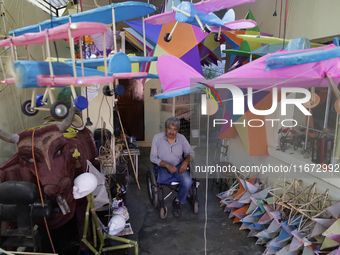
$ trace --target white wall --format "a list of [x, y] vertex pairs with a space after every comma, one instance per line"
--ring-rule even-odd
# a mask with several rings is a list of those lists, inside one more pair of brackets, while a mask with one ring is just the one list
[[[156, 89], [158, 95], [161, 90], [159, 80], [152, 79], [144, 84], [144, 111], [145, 141], [139, 141], [138, 144], [140, 147], [151, 146], [153, 135], [159, 132], [160, 114], [160, 106], [161, 100], [156, 100], [150, 96], [150, 89]], [[113, 128], [112, 127], [113, 123], [112, 114], [113, 97], [107, 97], [103, 95], [103, 85], [101, 85], [98, 91], [98, 95], [93, 100], [89, 102], [89, 115], [93, 125], [88, 127], [89, 129], [93, 131], [98, 128], [102, 128], [103, 122], [104, 121], [107, 129], [108, 129], [112, 132]], [[85, 109], [83, 112], [83, 120], [86, 122], [87, 113]]]
[[[290, 39], [303, 36], [310, 39], [314, 39], [338, 35], [340, 34], [339, 28], [335, 21], [339, 14], [340, 6], [340, 1], [336, 0], [296, 0], [294, 1], [289, 1], [288, 8], [286, 34], [286, 38]], [[277, 17], [273, 16], [276, 0], [257, 0], [256, 2], [234, 7], [236, 14], [236, 19], [243, 19], [250, 7], [261, 31], [272, 34], [277, 38], [279, 34], [280, 15], [281, 1], [277, 1]], [[285, 12], [285, 5], [286, 1], [282, 1], [283, 5], [281, 26], [281, 38], [283, 37]]]
[[[0, 93], [0, 100], [1, 104], [0, 111], [0, 116], [1, 120], [0, 125], [0, 129], [12, 133], [17, 133], [26, 128], [41, 125], [43, 122], [44, 117], [49, 116], [50, 112], [39, 112], [35, 117], [28, 117], [21, 112], [21, 104], [28, 99], [30, 99], [32, 91], [31, 89], [18, 89], [15, 84], [11, 84]], [[0, 25], [1, 29], [0, 34], [3, 34], [12, 30], [25, 26], [32, 25], [45, 20], [50, 19], [50, 15], [44, 12], [35, 6], [24, 0], [18, 0], [14, 1], [10, 0], [4, 0], [4, 7], [6, 10], [6, 17], [4, 25], [2, 17], [0, 17]], [[0, 140], [0, 166], [16, 152], [16, 146], [12, 144], [9, 144]], [[30, 53], [33, 60], [43, 60], [41, 46], [37, 45], [29, 46]], [[67, 43], [62, 41], [58, 41], [57, 46], [59, 57], [70, 57], [69, 49], [67, 49]], [[27, 52], [23, 45], [17, 48], [19, 58], [27, 58]], [[51, 42], [51, 52], [52, 56], [56, 56], [53, 44]], [[12, 63], [7, 61], [4, 61], [7, 66], [11, 69]], [[10, 56], [10, 48], [6, 53], [0, 56]], [[38, 89], [38, 94], [44, 93], [44, 89]], [[0, 48], [1, 53], [5, 48]], [[54, 94], [56, 95], [59, 90], [56, 90]], [[0, 71], [0, 79], [2, 79], [2, 75]], [[10, 72], [7, 77], [11, 77]]]
[[103, 95], [103, 89], [104, 85], [101, 85], [98, 90], [98, 95], [92, 99], [89, 103], [89, 107], [85, 110], [82, 111], [83, 115], [83, 121], [86, 122], [87, 115], [87, 111], [89, 112], [89, 116], [91, 121], [92, 121], [93, 125], [87, 127], [92, 131], [93, 131], [98, 128], [103, 128], [104, 123], [105, 121], [105, 128], [111, 131], [112, 133], [113, 129], [112, 127], [113, 125], [113, 111], [112, 107], [114, 98]]
[[150, 89], [157, 89], [157, 93], [158, 95], [161, 91], [161, 85], [159, 80], [157, 80], [153, 79], [148, 81], [148, 82], [144, 84], [144, 114], [145, 118], [144, 122], [145, 128], [145, 141], [143, 142], [138, 142], [139, 147], [140, 146], [144, 146], [146, 147], [151, 146], [152, 140], [152, 139], [155, 134], [160, 132], [160, 127], [159, 127], [161, 120], [160, 121], [161, 100], [154, 99], [154, 98], [150, 96]]

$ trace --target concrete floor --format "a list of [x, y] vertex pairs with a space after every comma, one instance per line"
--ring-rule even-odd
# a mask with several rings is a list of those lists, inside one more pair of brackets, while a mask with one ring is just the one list
[[[182, 212], [182, 218], [174, 218], [171, 205], [175, 195], [174, 193], [164, 202], [168, 208], [168, 215], [166, 219], [162, 220], [159, 214], [159, 208], [154, 208], [150, 203], [147, 191], [146, 178], [146, 173], [149, 168], [152, 168], [149, 158], [150, 148], [140, 148], [141, 154], [139, 158], [139, 181], [141, 189], [138, 189], [134, 176], [130, 168], [129, 182], [125, 199], [125, 205], [127, 206], [130, 216], [129, 222], [135, 234], [123, 237], [139, 242], [139, 255], [205, 255], [204, 227], [205, 225], [205, 206], [206, 180], [201, 177], [198, 192], [198, 197], [200, 205], [198, 214], [194, 214], [193, 207], [189, 202], [181, 206]], [[212, 180], [209, 179], [209, 188], [207, 194], [208, 199], [207, 210], [206, 254], [211, 255], [261, 255], [265, 249], [265, 246], [255, 245], [257, 238], [247, 238], [249, 230], [239, 230], [241, 223], [232, 224], [233, 220], [228, 218], [229, 213], [224, 213], [219, 204], [219, 199], [215, 196], [219, 191], [218, 185], [214, 185], [214, 191], [211, 190]], [[75, 222], [72, 222], [52, 232], [52, 238], [60, 255], [68, 255], [79, 254], [79, 240], [77, 237], [76, 226]], [[196, 147], [195, 165], [205, 165], [204, 161], [206, 157], [204, 150]], [[134, 248], [130, 248], [116, 251], [102, 252], [102, 254], [111, 255], [134, 255]], [[107, 240], [105, 247], [122, 244]], [[107, 217], [103, 217], [108, 212], [101, 212], [104, 214], [98, 213], [104, 224]], [[48, 246], [49, 242], [45, 233], [43, 243]], [[85, 255], [92, 254], [80, 252]]]
[[[201, 184], [198, 190], [198, 197], [200, 205], [198, 214], [194, 214], [192, 205], [188, 203], [182, 206], [182, 217], [178, 219], [173, 217], [171, 203], [175, 195], [174, 194], [165, 201], [168, 208], [168, 215], [166, 219], [162, 220], [159, 215], [159, 208], [154, 208], [151, 204], [148, 197], [146, 185], [146, 173], [148, 169], [152, 167], [149, 158], [150, 148], [140, 148], [141, 154], [139, 158], [139, 182], [142, 189], [138, 190], [136, 183], [131, 174], [129, 179], [133, 179], [128, 186], [125, 203], [129, 211], [131, 224], [134, 234], [126, 237], [133, 240], [137, 240], [139, 244], [139, 250], [141, 255], [201, 255], [205, 254], [204, 229], [205, 223], [205, 197], [206, 191], [205, 179], [199, 179]], [[262, 254], [264, 250], [264, 246], [256, 245], [256, 238], [247, 238], [249, 230], [239, 230], [241, 223], [233, 224], [233, 219], [228, 219], [228, 213], [224, 213], [222, 208], [219, 205], [219, 200], [216, 196], [218, 189], [217, 185], [213, 186], [215, 190], [211, 191], [212, 180], [209, 180], [207, 215], [207, 254], [212, 255], [220, 255], [224, 254], [233, 255], [258, 255]], [[204, 158], [198, 147], [195, 151], [196, 155], [195, 160], [195, 164], [200, 163]], [[133, 249], [128, 249], [109, 254], [134, 254]]]

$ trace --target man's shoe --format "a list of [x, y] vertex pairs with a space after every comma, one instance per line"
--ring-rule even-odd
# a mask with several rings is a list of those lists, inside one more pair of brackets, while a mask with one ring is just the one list
[[175, 198], [172, 203], [173, 209], [173, 213], [174, 217], [178, 218], [182, 216], [181, 215], [180, 202], [175, 200], [177, 199]]

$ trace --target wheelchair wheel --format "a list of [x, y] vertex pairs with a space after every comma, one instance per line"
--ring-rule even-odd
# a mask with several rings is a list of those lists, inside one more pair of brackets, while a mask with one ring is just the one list
[[199, 209], [199, 202], [197, 199], [194, 203], [194, 213], [197, 214]]
[[198, 181], [194, 180], [193, 179], [193, 183], [188, 193], [188, 197], [187, 197], [190, 203], [194, 204], [195, 201], [197, 201], [197, 191], [196, 182]]
[[156, 180], [155, 175], [151, 172], [153, 171], [148, 171], [147, 174], [147, 187], [148, 191], [149, 199], [151, 203], [154, 207], [157, 207], [158, 203], [158, 196], [156, 184]]
[[165, 206], [161, 208], [160, 211], [160, 215], [161, 219], [165, 219], [167, 216], [167, 211], [168, 211], [166, 206]]

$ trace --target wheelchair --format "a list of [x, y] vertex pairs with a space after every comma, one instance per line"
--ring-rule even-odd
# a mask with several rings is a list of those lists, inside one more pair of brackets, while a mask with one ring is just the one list
[[[172, 182], [167, 184], [163, 184], [157, 183], [158, 171], [158, 166], [154, 164], [154, 169], [149, 169], [146, 176], [149, 199], [154, 208], [160, 206], [160, 215], [161, 219], [166, 219], [168, 210], [165, 204], [165, 200], [173, 193], [178, 191], [179, 186], [179, 182]], [[199, 207], [199, 202], [197, 196], [197, 190], [200, 184], [200, 183], [196, 178], [192, 178], [192, 185], [188, 193], [187, 199], [189, 203], [193, 206], [194, 212], [197, 215]], [[171, 191], [165, 195], [164, 187], [167, 187]]]

